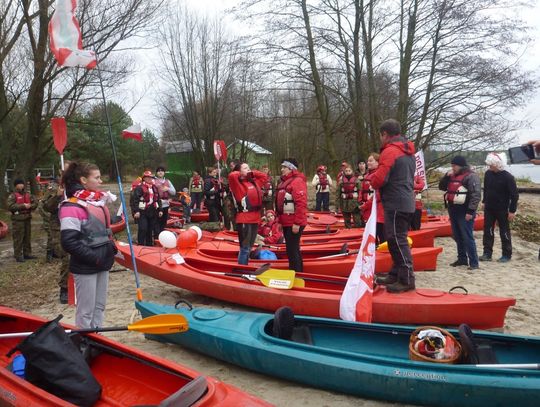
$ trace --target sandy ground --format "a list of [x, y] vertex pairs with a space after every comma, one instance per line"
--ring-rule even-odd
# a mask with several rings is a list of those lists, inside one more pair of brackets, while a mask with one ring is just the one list
[[[481, 270], [469, 271], [464, 267], [453, 268], [448, 265], [456, 258], [455, 244], [451, 238], [437, 238], [436, 245], [445, 248], [438, 260], [438, 270], [434, 272], [417, 272], [417, 287], [432, 288], [447, 290], [455, 286], [465, 286], [470, 293], [515, 297], [518, 304], [511, 308], [507, 315], [504, 331], [509, 333], [540, 336], [540, 288], [538, 284], [540, 273], [540, 263], [538, 259], [538, 245], [515, 237], [513, 241], [514, 253], [511, 263], [502, 264], [495, 261], [481, 264]], [[206, 375], [210, 375], [227, 382], [278, 406], [390, 406], [394, 404], [370, 400], [319, 390], [255, 373], [178, 347], [146, 340], [143, 335], [135, 332], [106, 333], [122, 342], [191, 367]], [[39, 293], [31, 292], [14, 294], [0, 291], [0, 303], [23, 309], [47, 318], [52, 318], [61, 313], [65, 315], [64, 322], [74, 323], [74, 308], [58, 304], [58, 290], [54, 282], [59, 264], [49, 265], [41, 261], [39, 275], [48, 276]], [[106, 316], [106, 325], [124, 325], [137, 318], [134, 303], [136, 299], [134, 274], [130, 270], [110, 273], [110, 284]], [[144, 300], [168, 304], [173, 304], [179, 299], [186, 299], [196, 306], [248, 310], [243, 307], [210, 299], [141, 275], [140, 279]], [[2, 263], [12, 262], [4, 239]], [[500, 256], [500, 243], [496, 238], [494, 259]], [[481, 232], [475, 234], [477, 244], [481, 245]]]

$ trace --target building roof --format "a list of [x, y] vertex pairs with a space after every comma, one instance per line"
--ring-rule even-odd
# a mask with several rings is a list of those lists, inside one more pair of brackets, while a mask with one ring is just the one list
[[272, 152], [269, 151], [255, 143], [243, 140], [235, 140], [235, 141], [227, 146], [228, 149], [232, 147], [233, 145], [237, 144], [241, 144], [243, 143], [248, 149], [252, 151], [256, 154], [267, 155], [272, 155]]
[[192, 152], [193, 148], [190, 141], [188, 140], [176, 140], [174, 141], [166, 141], [164, 142], [165, 150], [166, 154], [183, 153], [188, 152]]

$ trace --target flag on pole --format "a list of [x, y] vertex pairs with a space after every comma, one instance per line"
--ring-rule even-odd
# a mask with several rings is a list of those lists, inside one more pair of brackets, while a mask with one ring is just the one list
[[424, 155], [422, 150], [419, 150], [415, 155], [416, 166], [415, 173], [415, 177], [418, 176], [422, 177], [424, 181], [424, 186], [425, 184], [424, 190], [428, 188], [427, 175], [426, 176], [425, 164]]
[[135, 124], [122, 131], [122, 136], [125, 140], [129, 138], [134, 139], [138, 141], [142, 141], [142, 133], [141, 129], [140, 124]]
[[82, 45], [82, 38], [79, 24], [75, 16], [75, 11], [77, 7], [77, 0], [56, 0], [56, 8], [50, 20], [48, 28], [50, 40], [50, 48], [57, 61], [60, 66], [74, 67], [77, 66], [84, 67], [91, 69], [95, 67], [97, 63], [95, 52], [88, 50], [83, 50]]
[[372, 318], [372, 304], [373, 284], [375, 268], [376, 246], [376, 227], [377, 213], [376, 194], [373, 195], [372, 211], [365, 227], [360, 249], [353, 268], [349, 277], [342, 295], [340, 299], [340, 318], [344, 320], [364, 322], [371, 322]]

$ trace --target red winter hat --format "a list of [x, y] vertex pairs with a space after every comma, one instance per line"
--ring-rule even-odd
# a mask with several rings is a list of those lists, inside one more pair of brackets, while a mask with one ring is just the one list
[[275, 211], [271, 210], [267, 210], [265, 213], [266, 216], [270, 215], [274, 215], [272, 216], [276, 217]]
[[154, 178], [154, 177], [153, 173], [149, 170], [145, 171], [143, 174], [143, 178], [145, 177], [149, 177]]

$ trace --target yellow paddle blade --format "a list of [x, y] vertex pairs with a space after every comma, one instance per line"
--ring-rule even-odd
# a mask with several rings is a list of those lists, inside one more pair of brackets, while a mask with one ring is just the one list
[[282, 289], [288, 289], [292, 288], [294, 283], [295, 277], [295, 270], [290, 270], [270, 269], [260, 274], [255, 276], [260, 282], [266, 286], [271, 288]]
[[148, 334], [170, 334], [188, 331], [189, 325], [185, 317], [179, 314], [161, 314], [148, 317], [127, 326], [127, 329], [131, 331], [136, 331]]
[[294, 280], [293, 284], [293, 288], [304, 288], [305, 286], [305, 280], [301, 278], [297, 278], [297, 276]]
[[[380, 251], [388, 251], [388, 243], [389, 242], [385, 241], [378, 246], [377, 250]], [[407, 236], [407, 240], [409, 247], [412, 247], [413, 242], [412, 238], [408, 237]]]

